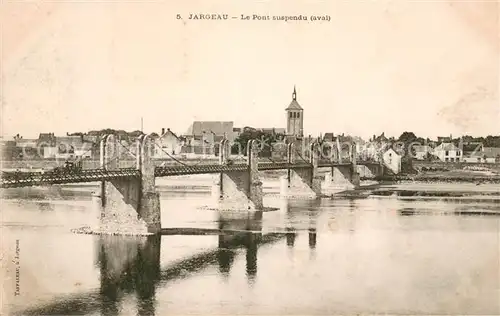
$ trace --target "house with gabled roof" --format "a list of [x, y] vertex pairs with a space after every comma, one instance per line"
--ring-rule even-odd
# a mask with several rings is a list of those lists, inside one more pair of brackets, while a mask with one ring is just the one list
[[398, 174], [401, 172], [402, 164], [402, 156], [393, 149], [389, 148], [383, 153], [382, 157], [384, 165], [394, 174]]
[[414, 145], [413, 148], [415, 156], [415, 159], [420, 160], [424, 160], [431, 156], [433, 152], [433, 149], [428, 145]]
[[157, 158], [167, 158], [171, 156], [180, 154], [182, 145], [182, 141], [179, 136], [178, 136], [168, 128], [162, 128], [161, 134], [155, 139], [156, 144], [155, 149], [154, 156]]
[[441, 161], [446, 162], [459, 162], [463, 161], [463, 154], [462, 150], [453, 143], [442, 142], [438, 147], [434, 148], [433, 154], [441, 160]]
[[233, 141], [233, 135], [234, 135], [233, 131], [234, 123], [231, 121], [194, 121], [189, 127], [186, 132], [183, 136], [193, 138], [198, 137], [205, 136], [209, 134], [213, 134], [215, 136], [225, 136], [229, 141]]
[[466, 157], [464, 157], [464, 161], [466, 162], [473, 163], [500, 163], [500, 148], [492, 147], [482, 147], [481, 151], [476, 151], [472, 153]]

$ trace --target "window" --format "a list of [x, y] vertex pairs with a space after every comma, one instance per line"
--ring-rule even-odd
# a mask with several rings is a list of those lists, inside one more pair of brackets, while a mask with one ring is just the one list
[[293, 118], [293, 114], [291, 111], [289, 114], [289, 118]]
[[445, 162], [448, 162], [449, 160], [449, 158], [445, 158]]
[[481, 162], [481, 158], [479, 156], [477, 159], [478, 162]]
[[445, 151], [445, 155], [448, 156], [449, 155], [449, 151]]
[[457, 151], [456, 155], [459, 156], [460, 156], [460, 151]]
[[297, 113], [297, 118], [300, 118], [300, 113]]

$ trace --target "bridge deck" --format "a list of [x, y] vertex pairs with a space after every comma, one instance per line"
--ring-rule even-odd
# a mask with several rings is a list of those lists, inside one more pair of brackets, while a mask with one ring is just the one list
[[[58, 184], [102, 181], [106, 181], [123, 178], [136, 177], [140, 177], [140, 171], [134, 168], [123, 168], [114, 170], [98, 169], [86, 169], [77, 171], [39, 172], [3, 172], [1, 175], [0, 188], [7, 188]], [[155, 168], [155, 177], [203, 174], [211, 174], [224, 172], [241, 171], [246, 171], [249, 167], [246, 163], [239, 163], [235, 164], [227, 165], [210, 164], [165, 166]], [[266, 162], [258, 164], [258, 169], [262, 171], [312, 168], [311, 164], [303, 162], [297, 162], [292, 164], [285, 162]], [[344, 165], [351, 165], [351, 162], [338, 163], [326, 161], [321, 161], [317, 167], [328, 167]], [[359, 164], [377, 164], [373, 162], [365, 162]]]

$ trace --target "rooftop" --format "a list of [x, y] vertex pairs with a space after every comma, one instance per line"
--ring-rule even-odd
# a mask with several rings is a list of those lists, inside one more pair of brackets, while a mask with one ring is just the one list
[[444, 143], [446, 142], [442, 143], [434, 149], [436, 150], [434, 151], [442, 151], [459, 150], [459, 149], [455, 144], [451, 143]]
[[188, 129], [185, 135], [201, 135], [205, 132], [211, 132], [218, 136], [222, 136], [225, 134], [229, 135], [233, 133], [233, 121], [194, 121]]
[[292, 96], [292, 100], [290, 104], [286, 109], [287, 111], [290, 110], [303, 110], [302, 108], [297, 101], [297, 98], [296, 89], [294, 86], [294, 90]]
[[470, 157], [480, 157], [493, 158], [500, 157], [500, 148], [492, 147], [484, 147], [482, 151], [478, 151], [473, 153], [471, 153]]

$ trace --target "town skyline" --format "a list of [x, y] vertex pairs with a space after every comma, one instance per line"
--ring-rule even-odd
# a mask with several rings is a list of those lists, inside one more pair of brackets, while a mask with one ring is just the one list
[[[168, 130], [179, 136], [190, 135], [185, 133], [188, 128], [183, 128], [183, 132], [167, 127], [161, 127], [157, 130], [143, 130], [142, 132], [140, 127], [131, 129], [118, 128], [111, 126], [101, 128], [91, 129], [80, 131], [75, 130], [67, 131], [63, 131], [59, 133], [52, 131], [43, 131], [31, 135], [27, 134], [18, 133], [11, 135], [1, 135], [0, 138], [6, 141], [14, 139], [18, 136], [24, 139], [37, 139], [40, 134], [44, 134], [51, 133], [55, 136], [64, 136], [81, 134], [85, 135], [89, 133], [106, 130], [123, 131], [127, 133], [131, 133], [139, 131], [145, 134], [156, 134], [160, 136], [162, 135], [161, 131], [166, 131]], [[378, 137], [382, 135], [390, 139], [397, 139], [402, 135], [409, 132], [413, 133], [419, 137], [437, 142], [439, 138], [450, 137], [453, 139], [458, 139], [466, 137], [479, 138], [485, 138], [489, 136], [498, 137], [500, 133], [494, 134], [460, 134], [445, 133], [431, 136], [418, 134], [410, 130], [404, 130], [398, 134], [392, 134], [384, 132], [378, 133], [368, 134], [364, 136], [342, 132], [337, 133], [329, 131], [320, 132], [319, 134], [305, 134], [305, 137], [311, 137], [315, 138], [324, 136], [325, 134], [332, 133], [336, 136], [345, 135], [347, 136], [358, 137], [366, 141], [370, 141], [374, 136]], [[234, 127], [242, 129], [246, 128], [250, 128], [258, 130], [266, 129], [287, 130], [283, 127], [267, 127], [243, 125], [238, 125], [234, 124]], [[236, 123], [233, 121], [192, 121], [188, 127], [194, 122], [229, 122]]]
[[[163, 126], [182, 133], [192, 120], [234, 121], [237, 126], [285, 127], [285, 107], [290, 103], [293, 86], [297, 85], [298, 99], [305, 112], [304, 133], [315, 135], [326, 132], [343, 133], [367, 137], [373, 134], [397, 135], [409, 130], [425, 137], [448, 135], [498, 135], [498, 52], [495, 3], [479, 3], [472, 7], [465, 3], [447, 2], [404, 2], [387, 5], [336, 1], [309, 6], [303, 14], [330, 14], [333, 21], [297, 25], [292, 22], [281, 24], [244, 23], [240, 21], [182, 21], [164, 12], [225, 11], [224, 4], [210, 5], [200, 2], [182, 4], [165, 2], [117, 4], [98, 2], [85, 4], [85, 11], [78, 5], [63, 2], [6, 4], [7, 20], [12, 27], [3, 30], [2, 71], [2, 135], [7, 137], [18, 133], [30, 137], [42, 132], [64, 133], [68, 131], [94, 130], [109, 127], [128, 130], [140, 129], [140, 117], [144, 117], [144, 131], [159, 131]], [[251, 2], [240, 2], [232, 8], [246, 12], [268, 10], [270, 14], [296, 13], [305, 7], [287, 2], [287, 6], [263, 7]], [[21, 10], [32, 19], [18, 21], [10, 10]], [[417, 19], [427, 23], [414, 28]], [[469, 23], [481, 19], [480, 25]]]

